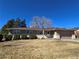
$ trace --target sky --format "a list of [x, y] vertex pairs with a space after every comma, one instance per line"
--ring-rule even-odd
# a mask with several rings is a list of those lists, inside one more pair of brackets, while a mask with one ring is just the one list
[[9, 20], [13, 18], [16, 19], [17, 17], [24, 18], [26, 19], [26, 23], [28, 27], [31, 21], [33, 16], [38, 16], [42, 17], [43, 16], [47, 18], [51, 19], [52, 25], [52, 27], [61, 27], [68, 28], [79, 27], [79, 0], [0, 0], [0, 27], [1, 29], [3, 25], [4, 26], [8, 21]]

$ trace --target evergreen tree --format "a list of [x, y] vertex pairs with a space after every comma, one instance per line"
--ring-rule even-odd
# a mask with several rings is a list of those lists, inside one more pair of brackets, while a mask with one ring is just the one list
[[26, 23], [25, 19], [21, 21], [21, 27], [25, 27], [26, 29]]
[[7, 23], [6, 26], [9, 28], [13, 28], [14, 26], [15, 20], [14, 19], [10, 19]]
[[5, 29], [9, 28], [8, 27], [7, 25], [4, 25], [1, 30], [1, 34], [5, 35], [8, 34], [9, 31]]
[[14, 24], [14, 28], [19, 28], [20, 27], [20, 23], [21, 19], [19, 18], [17, 18]]

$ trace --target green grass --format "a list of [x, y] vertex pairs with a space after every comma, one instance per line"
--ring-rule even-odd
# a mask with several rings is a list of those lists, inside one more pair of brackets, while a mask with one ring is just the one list
[[55, 41], [51, 40], [19, 40], [15, 41], [3, 42], [0, 42], [0, 59], [79, 59], [79, 43], [75, 42], [62, 41], [58, 40], [53, 40]]

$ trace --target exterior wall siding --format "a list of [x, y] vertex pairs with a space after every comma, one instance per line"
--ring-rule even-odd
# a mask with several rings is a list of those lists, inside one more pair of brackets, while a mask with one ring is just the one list
[[[49, 38], [55, 38], [58, 37], [60, 39], [61, 38], [61, 39], [71, 39], [73, 34], [75, 34], [73, 30], [49, 30], [48, 32], [47, 30], [44, 30], [44, 35]], [[43, 35], [43, 31], [42, 30], [33, 30], [32, 29], [30, 30], [28, 29], [28, 30], [12, 29], [10, 31], [13, 34], [27, 34], [27, 35], [34, 34], [34, 35]], [[56, 36], [56, 33], [57, 33], [58, 36]], [[57, 32], [55, 33], [55, 32]]]

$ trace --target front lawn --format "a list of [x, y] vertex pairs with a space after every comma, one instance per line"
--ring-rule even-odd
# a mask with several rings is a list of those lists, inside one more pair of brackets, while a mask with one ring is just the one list
[[0, 43], [0, 59], [79, 59], [79, 43], [75, 42], [64, 41], [56, 40], [17, 40], [15, 41], [1, 42]]

